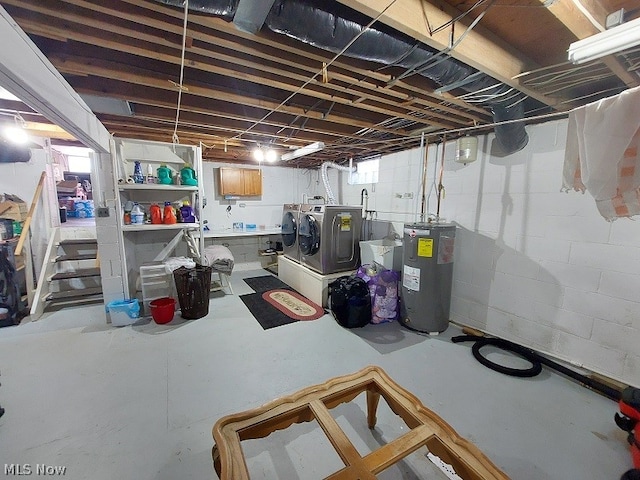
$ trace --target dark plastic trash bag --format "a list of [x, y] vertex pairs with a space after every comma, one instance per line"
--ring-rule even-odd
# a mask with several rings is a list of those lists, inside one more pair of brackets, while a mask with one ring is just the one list
[[371, 321], [371, 300], [368, 287], [365, 281], [361, 278], [353, 276], [342, 276], [332, 282], [328, 285], [329, 289], [329, 300], [331, 312], [338, 323], [345, 328], [354, 328], [363, 327]]
[[208, 315], [212, 268], [207, 266], [197, 265], [194, 268], [180, 267], [173, 271], [175, 284], [182, 317], [186, 319], [197, 319]]

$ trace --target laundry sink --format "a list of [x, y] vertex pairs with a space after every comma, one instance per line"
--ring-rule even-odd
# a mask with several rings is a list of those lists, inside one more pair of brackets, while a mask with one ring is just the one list
[[401, 239], [383, 238], [383, 239], [364, 241], [360, 241], [361, 259], [361, 265], [377, 263], [387, 269], [402, 272], [403, 243]]

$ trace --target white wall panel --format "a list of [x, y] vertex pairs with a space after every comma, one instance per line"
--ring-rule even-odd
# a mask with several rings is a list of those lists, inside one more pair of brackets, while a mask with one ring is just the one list
[[[640, 386], [640, 361], [636, 352], [640, 341], [640, 229], [640, 222], [622, 219], [609, 223], [599, 215], [592, 197], [588, 193], [560, 192], [566, 135], [566, 119], [527, 127], [531, 140], [525, 149], [507, 157], [495, 154], [493, 135], [479, 138], [478, 160], [468, 166], [453, 162], [453, 143], [447, 144], [443, 182], [446, 194], [442, 201], [441, 217], [458, 223], [451, 316], [454, 320], [520, 343], [636, 386]], [[392, 196], [397, 192], [414, 191], [414, 198], [420, 198], [419, 184], [412, 178], [420, 175], [421, 155], [417, 150], [381, 158], [381, 172], [394, 168], [393, 182], [384, 181], [369, 190], [369, 205], [385, 211], [384, 218], [396, 222], [407, 222], [406, 205]], [[437, 174], [440, 158], [431, 144], [427, 170], [429, 188]], [[435, 190], [430, 191], [428, 213], [436, 212]], [[345, 194], [350, 198], [349, 190], [356, 187], [344, 185]], [[405, 173], [395, 173], [398, 168], [407, 168]]]

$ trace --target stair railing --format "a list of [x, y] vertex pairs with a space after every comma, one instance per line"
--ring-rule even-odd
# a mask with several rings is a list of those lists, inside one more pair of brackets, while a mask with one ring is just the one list
[[57, 255], [57, 248], [60, 241], [60, 227], [55, 227], [52, 230], [48, 243], [34, 296], [31, 305], [30, 314], [33, 320], [38, 320], [43, 313], [46, 303], [46, 298], [48, 297], [51, 283], [47, 279], [54, 273], [55, 267], [55, 258]]

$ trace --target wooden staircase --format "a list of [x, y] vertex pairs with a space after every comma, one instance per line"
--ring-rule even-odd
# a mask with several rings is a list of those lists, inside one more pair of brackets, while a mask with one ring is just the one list
[[41, 315], [49, 305], [62, 303], [71, 304], [102, 300], [102, 287], [100, 281], [100, 270], [97, 245], [97, 240], [93, 238], [60, 239], [60, 229], [56, 227], [50, 239], [30, 314], [36, 319]]

